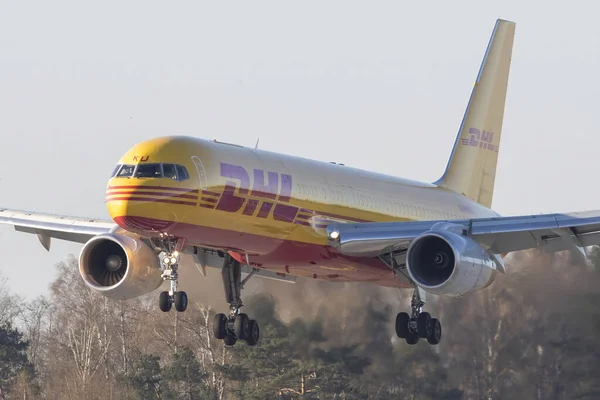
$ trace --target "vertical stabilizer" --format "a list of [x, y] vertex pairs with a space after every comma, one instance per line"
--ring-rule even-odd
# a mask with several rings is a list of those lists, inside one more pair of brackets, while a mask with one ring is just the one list
[[515, 22], [497, 20], [481, 66], [446, 169], [443, 176], [435, 183], [439, 186], [459, 193], [489, 208], [491, 207], [501, 135], [515, 27]]

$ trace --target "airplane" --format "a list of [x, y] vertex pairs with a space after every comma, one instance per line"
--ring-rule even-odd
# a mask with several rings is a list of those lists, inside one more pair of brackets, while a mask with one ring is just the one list
[[93, 219], [0, 209], [0, 223], [13, 225], [17, 231], [35, 234], [48, 251], [52, 238], [83, 243], [78, 266], [82, 278], [89, 287], [107, 297], [124, 300], [147, 294], [169, 281], [171, 290], [159, 292], [159, 307], [163, 312], [187, 310], [188, 294], [178, 290], [178, 274], [181, 254], [189, 254], [198, 268], [205, 272], [207, 267], [220, 268], [229, 314], [218, 313], [213, 320], [213, 335], [229, 347], [242, 340], [252, 347], [259, 342], [260, 332], [257, 322], [242, 311], [242, 286], [253, 276], [295, 282], [297, 277], [334, 282], [357, 282], [402, 289], [412, 289], [411, 313], [399, 312], [395, 321], [395, 334], [412, 346], [425, 338], [430, 345], [440, 344], [442, 332], [441, 322], [423, 310], [427, 294], [457, 297], [489, 287], [499, 273], [506, 274], [503, 258], [513, 251], [538, 248], [551, 253], [566, 250], [585, 259], [584, 247], [600, 244], [600, 211], [503, 217], [491, 210], [515, 29], [515, 22], [497, 19], [446, 167], [440, 179], [433, 183], [424, 183], [354, 168], [341, 164], [316, 161], [218, 141], [184, 136], [159, 137], [136, 144], [118, 162], [107, 184], [106, 203], [111, 220]]

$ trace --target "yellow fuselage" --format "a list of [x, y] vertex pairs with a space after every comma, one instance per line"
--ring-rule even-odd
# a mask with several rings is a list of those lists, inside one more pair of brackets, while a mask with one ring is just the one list
[[177, 164], [186, 168], [189, 179], [177, 180], [166, 177], [112, 177], [107, 187], [107, 206], [112, 219], [124, 229], [147, 236], [155, 236], [166, 233], [182, 239], [188, 244], [227, 251], [243, 256], [254, 266], [286, 274], [336, 281], [367, 281], [385, 286], [406, 287], [409, 283], [393, 277], [390, 270], [378, 259], [362, 259], [342, 256], [327, 246], [325, 226], [332, 221], [340, 222], [438, 220], [496, 216], [494, 212], [463, 196], [431, 184], [421, 183], [338, 165], [190, 137], [165, 137], [146, 141], [135, 146], [122, 157], [119, 164], [138, 165], [153, 163]]

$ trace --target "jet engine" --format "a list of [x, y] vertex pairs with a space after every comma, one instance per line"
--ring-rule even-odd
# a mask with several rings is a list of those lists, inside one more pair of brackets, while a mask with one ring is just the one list
[[470, 292], [486, 288], [494, 281], [497, 268], [496, 262], [483, 247], [469, 237], [458, 234], [450, 230], [431, 230], [415, 238], [408, 248], [406, 257], [407, 269], [411, 279], [429, 293], [458, 297]]
[[163, 281], [161, 277], [161, 269], [158, 256], [152, 248], [137, 238], [121, 233], [109, 233], [96, 236], [85, 244], [80, 254], [79, 269], [84, 282], [93, 289], [108, 297], [123, 300], [133, 298], [149, 293], [159, 287]]

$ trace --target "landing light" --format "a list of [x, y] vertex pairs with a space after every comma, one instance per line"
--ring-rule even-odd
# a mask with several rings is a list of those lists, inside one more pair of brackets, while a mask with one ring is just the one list
[[339, 233], [338, 231], [334, 231], [332, 232], [331, 232], [329, 236], [330, 236], [331, 239], [335, 240], [339, 237]]

